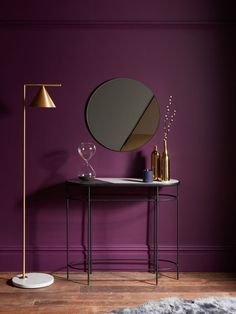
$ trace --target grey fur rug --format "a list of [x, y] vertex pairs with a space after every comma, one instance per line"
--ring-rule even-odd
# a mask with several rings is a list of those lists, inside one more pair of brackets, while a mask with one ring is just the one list
[[187, 300], [176, 298], [168, 298], [162, 299], [158, 302], [152, 301], [139, 306], [136, 308], [126, 308], [115, 310], [105, 314], [174, 314], [172, 313], [181, 314], [236, 314], [236, 297], [211, 297], [203, 299]]

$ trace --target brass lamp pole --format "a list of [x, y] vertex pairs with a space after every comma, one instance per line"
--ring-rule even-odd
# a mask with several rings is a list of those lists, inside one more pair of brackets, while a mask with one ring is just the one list
[[62, 84], [24, 84], [23, 99], [23, 166], [22, 199], [22, 261], [22, 274], [16, 276], [12, 278], [13, 285], [22, 288], [38, 288], [45, 287], [51, 285], [54, 281], [53, 276], [43, 273], [26, 273], [25, 269], [26, 267], [26, 93], [27, 87], [35, 87], [39, 86], [40, 88], [37, 94], [33, 100], [30, 105], [31, 107], [44, 108], [56, 108], [56, 107], [46, 89], [45, 86], [52, 87], [60, 87]]

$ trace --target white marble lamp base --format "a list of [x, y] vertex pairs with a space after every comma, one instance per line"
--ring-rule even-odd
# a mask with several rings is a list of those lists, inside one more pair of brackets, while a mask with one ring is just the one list
[[30, 288], [28, 289], [37, 288], [41, 288], [46, 287], [54, 283], [54, 277], [51, 275], [43, 273], [26, 273], [26, 277], [24, 278], [23, 279], [22, 275], [18, 275], [12, 278], [12, 282], [14, 286], [21, 288]]

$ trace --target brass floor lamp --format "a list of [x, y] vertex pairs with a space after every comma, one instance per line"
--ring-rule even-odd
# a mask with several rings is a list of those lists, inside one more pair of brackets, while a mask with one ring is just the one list
[[26, 211], [26, 93], [27, 87], [35, 87], [39, 86], [40, 89], [30, 105], [31, 107], [44, 108], [54, 108], [56, 107], [46, 89], [45, 86], [52, 87], [58, 87], [62, 84], [24, 84], [23, 103], [23, 180], [22, 184], [23, 190], [22, 216], [22, 226], [23, 224], [22, 233], [22, 274], [16, 276], [12, 278], [13, 285], [22, 288], [40, 288], [45, 287], [51, 285], [54, 281], [54, 277], [48, 274], [42, 273], [26, 273]]

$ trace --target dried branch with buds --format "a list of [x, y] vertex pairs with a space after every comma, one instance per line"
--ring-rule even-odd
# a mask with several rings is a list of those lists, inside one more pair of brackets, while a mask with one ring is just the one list
[[173, 109], [172, 106], [172, 96], [170, 96], [169, 99], [169, 101], [166, 107], [166, 111], [164, 123], [164, 139], [167, 140], [168, 140], [168, 135], [171, 129], [171, 126], [174, 120], [175, 114], [176, 116], [176, 109]]

